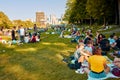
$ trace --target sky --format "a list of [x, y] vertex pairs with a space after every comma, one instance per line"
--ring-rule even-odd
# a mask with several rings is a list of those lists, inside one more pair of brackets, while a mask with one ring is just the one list
[[0, 11], [4, 12], [9, 18], [11, 20], [15, 20], [19, 19], [23, 20], [30, 19], [35, 20], [36, 15], [34, 14], [37, 12], [45, 12], [45, 15], [50, 16], [48, 15], [52, 14], [56, 15], [56, 17], [60, 18], [63, 13], [64, 15], [66, 5], [66, 1], [68, 0], [0, 0]]

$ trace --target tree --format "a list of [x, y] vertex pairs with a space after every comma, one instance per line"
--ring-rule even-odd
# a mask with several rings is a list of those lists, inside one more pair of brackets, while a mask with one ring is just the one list
[[12, 23], [9, 19], [4, 13], [0, 11], [0, 26], [3, 26], [4, 28], [8, 28], [12, 27]]
[[113, 15], [114, 9], [114, 3], [113, 5], [114, 1], [115, 0], [87, 0], [86, 9], [89, 14], [94, 18], [96, 19], [100, 19], [100, 18], [104, 19], [103, 22], [104, 20], [104, 25], [106, 25], [106, 19], [110, 19], [108, 18]]
[[80, 23], [82, 21], [84, 21], [82, 20], [88, 18], [88, 15], [86, 9], [86, 4], [87, 0], [68, 0], [66, 5], [67, 7], [65, 14], [65, 16], [66, 20], [67, 20], [72, 23]]
[[13, 20], [14, 27], [15, 26], [19, 26], [24, 24], [22, 20]]
[[75, 0], [67, 0], [66, 7], [65, 15], [64, 16], [64, 20], [66, 20], [70, 23], [74, 22], [74, 11], [73, 11]]
[[33, 22], [31, 21], [27, 21], [17, 20], [13, 20], [13, 22], [14, 26], [18, 26], [23, 25], [23, 26], [28, 28], [29, 27], [33, 27]]

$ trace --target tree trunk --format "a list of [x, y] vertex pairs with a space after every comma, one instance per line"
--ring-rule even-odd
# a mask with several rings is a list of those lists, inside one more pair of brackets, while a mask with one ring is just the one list
[[106, 17], [104, 17], [104, 25], [106, 28]]
[[90, 27], [92, 24], [92, 18], [90, 16]]

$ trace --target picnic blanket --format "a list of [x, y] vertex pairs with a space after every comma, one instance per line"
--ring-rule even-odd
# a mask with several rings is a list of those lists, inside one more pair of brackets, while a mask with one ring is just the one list
[[72, 38], [72, 36], [70, 35], [64, 35], [64, 38]]

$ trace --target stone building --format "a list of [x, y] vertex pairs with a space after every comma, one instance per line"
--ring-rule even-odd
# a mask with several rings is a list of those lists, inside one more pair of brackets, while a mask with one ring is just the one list
[[36, 12], [36, 23], [40, 23], [40, 27], [45, 27], [45, 16], [44, 12]]

